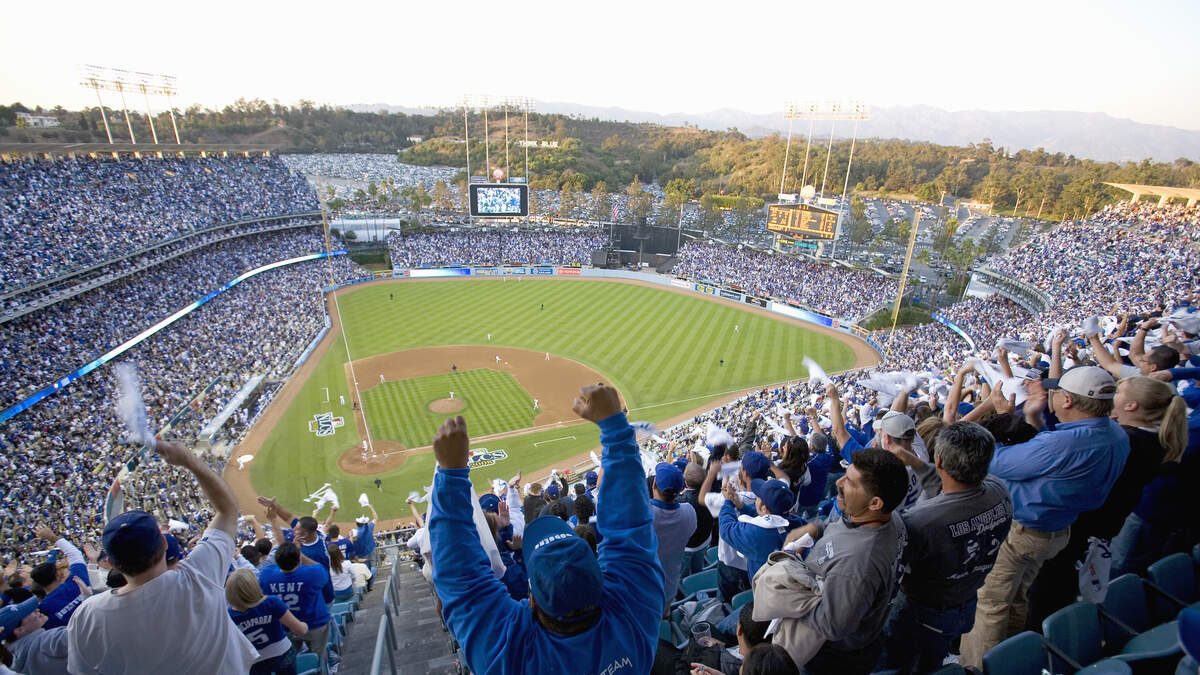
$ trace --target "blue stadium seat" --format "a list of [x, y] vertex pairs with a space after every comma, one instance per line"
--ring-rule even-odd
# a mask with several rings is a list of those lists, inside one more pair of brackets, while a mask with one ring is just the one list
[[710, 569], [691, 575], [682, 579], [682, 591], [685, 597], [681, 600], [672, 603], [672, 609], [688, 601], [697, 599], [698, 594], [706, 592], [711, 596], [715, 596], [718, 582], [717, 569]]
[[1192, 557], [1185, 553], [1176, 553], [1167, 556], [1150, 565], [1147, 570], [1150, 588], [1156, 592], [1153, 605], [1155, 620], [1162, 621], [1173, 619], [1186, 606], [1200, 607], [1196, 581], [1195, 564]]
[[311, 652], [305, 652], [297, 656], [296, 661], [296, 665], [297, 675], [318, 675], [320, 670], [319, 665], [319, 657]]
[[736, 613], [740, 611], [741, 607], [753, 600], [753, 588], [736, 594], [732, 599], [730, 604], [731, 608], [731, 613]]
[[714, 546], [707, 549], [705, 554], [706, 568], [715, 566], [718, 559], [718, 554], [719, 546]]
[[342, 616], [346, 617], [345, 622], [354, 622], [354, 609], [350, 602], [338, 602], [333, 604], [330, 610], [333, 617], [337, 618]]
[[1109, 583], [1105, 599], [1101, 606], [1108, 620], [1104, 626], [1104, 640], [1108, 649], [1122, 649], [1137, 653], [1156, 653], [1160, 656], [1177, 655], [1181, 649], [1178, 637], [1178, 625], [1176, 621], [1154, 625], [1151, 619], [1143, 580], [1135, 574], [1125, 574]]
[[988, 651], [983, 658], [983, 671], [985, 675], [1024, 675], [1040, 673], [1048, 666], [1048, 655], [1044, 645], [1042, 636], [1033, 631], [1025, 631], [1001, 642]]
[[[1103, 632], [1101, 626], [1102, 612], [1098, 606], [1089, 602], [1077, 602], [1053, 613], [1043, 621], [1043, 632], [1045, 643], [1051, 654], [1051, 672], [1058, 673], [1096, 666], [1086, 671], [1090, 673], [1124, 672], [1119, 665], [1101, 663], [1104, 659]], [[1131, 648], [1132, 639], [1124, 649], [1113, 655], [1114, 659], [1129, 663], [1148, 662], [1165, 658], [1162, 652], [1138, 652]]]

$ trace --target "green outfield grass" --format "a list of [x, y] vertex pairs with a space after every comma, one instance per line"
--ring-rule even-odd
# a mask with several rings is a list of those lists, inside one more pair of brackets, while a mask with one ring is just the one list
[[[545, 351], [581, 362], [609, 379], [622, 393], [632, 418], [657, 422], [702, 406], [726, 393], [808, 376], [801, 359], [809, 355], [830, 372], [853, 367], [853, 351], [837, 338], [697, 295], [676, 293], [638, 285], [602, 281], [525, 279], [515, 280], [413, 282], [400, 281], [361, 288], [339, 298], [351, 356], [355, 359], [414, 348], [444, 345], [494, 345]], [[346, 348], [339, 337], [325, 354], [251, 464], [251, 479], [260, 493], [274, 495], [290, 508], [307, 511], [301, 499], [328, 481], [349, 505], [360, 492], [368, 492], [383, 518], [408, 516], [403, 497], [432, 481], [432, 454], [411, 456], [404, 466], [380, 476], [384, 489], [378, 492], [371, 477], [348, 476], [336, 467], [339, 452], [362, 443], [354, 424], [345, 377]], [[429, 377], [376, 386], [364, 395], [364, 408], [373, 436], [415, 447], [428, 445], [439, 416], [428, 413], [427, 404], [450, 389]], [[518, 470], [531, 471], [599, 445], [595, 425], [581, 424], [478, 444], [508, 453], [508, 459], [472, 472], [477, 488], [493, 477], [509, 477]], [[524, 428], [532, 425], [532, 399], [513, 381], [508, 393], [485, 409], [479, 393], [466, 393], [469, 432], [475, 437], [504, 428]], [[328, 436], [316, 437], [308, 423], [324, 411], [343, 418], [344, 424]]]
[[374, 415], [370, 421], [372, 434], [378, 438], [396, 440], [411, 448], [426, 446], [448, 414], [432, 412], [429, 408], [430, 402], [446, 398], [450, 392], [465, 403], [464, 408], [452, 414], [464, 416], [473, 434], [479, 436], [532, 427], [536, 414], [532, 406], [534, 401], [510, 373], [486, 369], [475, 369], [457, 373], [427, 376], [380, 384], [363, 393], [363, 404]]

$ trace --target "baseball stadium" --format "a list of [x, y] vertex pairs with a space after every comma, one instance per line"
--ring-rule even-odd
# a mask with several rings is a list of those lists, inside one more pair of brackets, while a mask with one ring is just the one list
[[865, 130], [876, 114], [895, 130], [906, 113], [857, 101], [786, 103], [783, 113], [615, 122], [596, 109], [481, 95], [426, 108], [239, 100], [223, 108], [179, 107], [176, 77], [84, 64], [71, 87], [87, 95], [76, 107], [0, 104], [0, 563], [0, 674], [197, 673], [340, 675], [418, 673], [748, 675], [1195, 673], [1200, 666], [1200, 534], [1190, 505], [1200, 472], [1200, 163], [1139, 159], [1200, 146], [1193, 132], [1091, 115], [1082, 140], [1042, 113], [919, 112], [931, 130], [990, 124], [971, 144], [926, 134], [877, 139]]

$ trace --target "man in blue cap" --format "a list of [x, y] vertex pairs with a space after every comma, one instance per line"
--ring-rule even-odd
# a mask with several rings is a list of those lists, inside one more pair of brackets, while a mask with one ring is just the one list
[[[0, 635], [13, 657], [12, 667], [15, 672], [52, 675], [68, 673], [67, 664], [68, 649], [66, 626], [45, 629], [49, 616], [40, 610], [38, 597], [31, 597], [21, 602], [0, 608]], [[87, 589], [83, 584], [71, 580], [67, 581], [78, 590]], [[90, 588], [83, 596], [90, 595]]]
[[594, 502], [596, 501], [596, 494], [599, 475], [595, 470], [590, 470], [585, 474], [586, 496]]
[[596, 558], [589, 545], [560, 518], [545, 516], [527, 523], [522, 546], [530, 584], [529, 603], [513, 601], [493, 573], [477, 538], [472, 512], [473, 491], [468, 468], [469, 441], [462, 416], [445, 421], [432, 442], [437, 463], [429, 528], [435, 566], [433, 578], [445, 622], [463, 649], [464, 659], [472, 672], [489, 673], [561, 672], [648, 673], [653, 662], [663, 598], [663, 574], [657, 558], [651, 511], [636, 441], [615, 389], [600, 384], [582, 387], [572, 410], [600, 427], [605, 481], [600, 497], [607, 507], [599, 514], [597, 527], [604, 538]]
[[656, 465], [651, 488], [651, 509], [654, 521], [654, 528], [658, 543], [658, 556], [664, 575], [664, 610], [675, 596], [681, 571], [684, 549], [696, 526], [697, 516], [692, 504], [675, 502], [676, 498], [684, 489], [683, 473], [673, 464], [663, 462]]
[[721, 538], [747, 558], [747, 575], [752, 581], [755, 574], [771, 553], [781, 549], [788, 532], [792, 529], [804, 525], [805, 521], [789, 513], [794, 501], [794, 496], [783, 481], [776, 479], [765, 480], [758, 478], [751, 481], [751, 489], [756, 497], [754, 506], [744, 505], [732, 482], [728, 481], [722, 486], [725, 499], [719, 515], [719, 530]]
[[128, 511], [108, 521], [101, 542], [115, 568], [123, 574], [128, 583], [116, 590], [91, 596], [80, 605], [68, 624], [68, 658], [71, 673], [159, 673], [175, 671], [185, 664], [190, 672], [248, 672], [258, 653], [229, 617], [223, 584], [235, 554], [238, 501], [231, 488], [197, 454], [177, 443], [159, 440], [155, 452], [169, 464], [185, 468], [195, 477], [214, 514], [201, 540], [175, 569], [167, 569], [166, 541], [154, 517], [143, 511]]

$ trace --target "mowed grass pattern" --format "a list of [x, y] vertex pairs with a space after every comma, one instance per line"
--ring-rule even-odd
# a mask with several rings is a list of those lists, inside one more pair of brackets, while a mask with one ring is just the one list
[[[378, 384], [362, 394], [369, 416], [373, 438], [398, 441], [409, 448], [428, 446], [438, 426], [450, 415], [463, 415], [473, 435], [479, 436], [532, 427], [534, 418], [533, 400], [510, 373], [487, 369], [474, 369], [453, 374], [434, 375]], [[428, 407], [432, 401], [447, 398], [451, 391], [466, 404], [462, 410], [454, 413], [435, 413]]]
[[[485, 345], [518, 347], [575, 359], [600, 373], [621, 391], [632, 419], [658, 422], [703, 405], [728, 392], [808, 377], [802, 359], [809, 355], [830, 372], [853, 367], [853, 351], [837, 338], [707, 297], [603, 280], [523, 280], [399, 281], [355, 289], [339, 298], [351, 356], [355, 359], [421, 347], [447, 345]], [[310, 510], [301, 500], [327, 480], [341, 496], [368, 492], [383, 518], [407, 516], [406, 494], [431, 483], [432, 455], [413, 455], [401, 467], [380, 476], [349, 476], [336, 467], [338, 454], [361, 444], [350, 407], [352, 396], [345, 379], [346, 348], [338, 335], [268, 438], [249, 469], [258, 492], [278, 497], [289, 509]], [[528, 473], [599, 445], [595, 425], [581, 424], [479, 444], [494, 449], [505, 448], [511, 458], [471, 474], [478, 488], [494, 477], [509, 477], [521, 469]], [[428, 446], [434, 433], [428, 426], [403, 440], [413, 414], [368, 395], [363, 403], [373, 435], [391, 437], [412, 447]], [[348, 421], [331, 436], [318, 438], [307, 428], [314, 415], [328, 410]], [[467, 424], [473, 438], [504, 424], [482, 419]], [[510, 395], [520, 400], [532, 419], [532, 401], [524, 391]], [[383, 480], [382, 492], [372, 484], [376, 477]], [[419, 396], [418, 407], [433, 400]], [[476, 402], [468, 398], [468, 412]]]
[[638, 285], [600, 281], [527, 279], [500, 281], [401, 282], [364, 288], [341, 297], [341, 308], [354, 358], [426, 346], [463, 344], [508, 346], [548, 352], [576, 360], [613, 379], [631, 408], [651, 406], [808, 376], [801, 359], [809, 355], [829, 371], [849, 368], [854, 361], [850, 348], [833, 338], [776, 319], [695, 295], [675, 293]]

